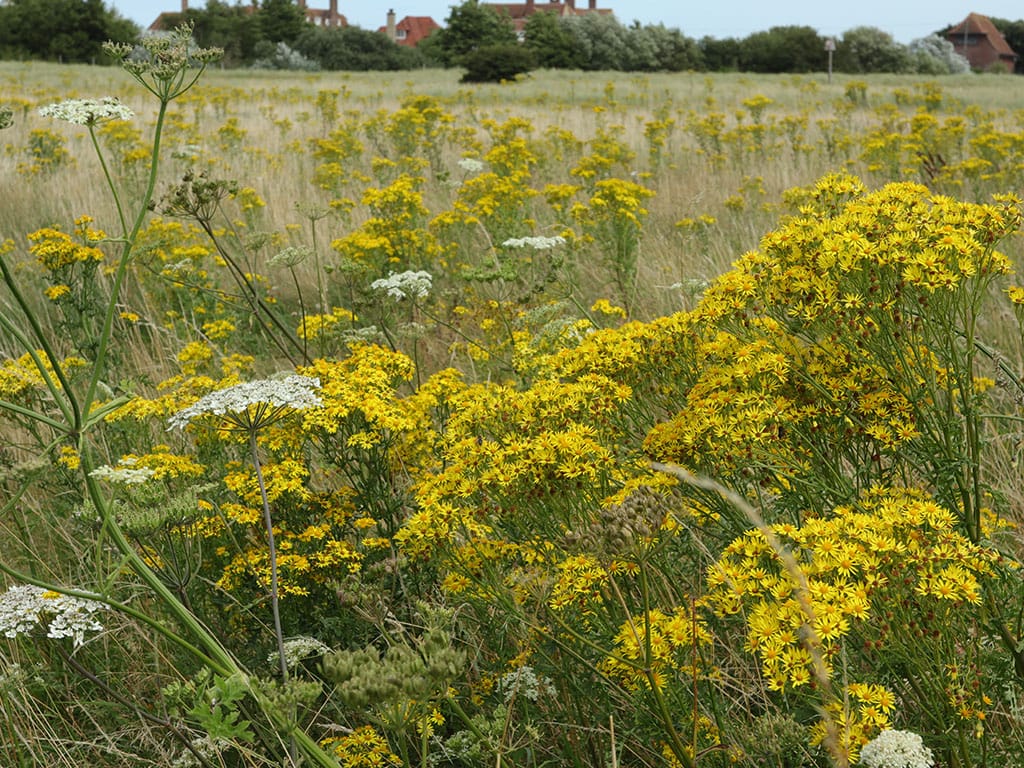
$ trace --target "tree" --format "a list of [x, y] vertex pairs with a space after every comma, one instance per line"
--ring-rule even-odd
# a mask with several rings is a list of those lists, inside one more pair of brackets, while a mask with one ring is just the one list
[[525, 27], [525, 45], [532, 53], [536, 66], [543, 68], [576, 69], [581, 66], [581, 58], [575, 46], [574, 36], [561, 24], [558, 16], [552, 12], [539, 12], [528, 17]]
[[1018, 54], [1018, 58], [1015, 63], [1015, 73], [1024, 73], [1024, 20], [1009, 21], [1005, 19], [990, 17], [990, 20], [997, 29], [1003, 36], [1009, 46]]
[[697, 43], [704, 69], [710, 71], [734, 71], [739, 69], [739, 65], [741, 53], [741, 42], [735, 38], [717, 39], [706, 35]]
[[200, 47], [217, 47], [224, 50], [223, 64], [227, 66], [237, 66], [249, 63], [256, 58], [256, 48], [263, 38], [256, 15], [249, 12], [242, 5], [229, 5], [221, 0], [207, 0], [206, 9], [190, 9], [184, 14], [176, 14], [167, 19], [167, 26], [172, 29], [184, 20], [193, 23], [193, 38]]
[[409, 69], [422, 64], [422, 55], [415, 50], [396, 45], [385, 33], [365, 30], [357, 27], [342, 27], [328, 28], [308, 25], [294, 44], [294, 50], [309, 59], [317, 62], [322, 69], [341, 71], [389, 71]]
[[464, 83], [501, 82], [514, 81], [518, 75], [528, 72], [535, 66], [531, 50], [517, 43], [506, 43], [498, 45], [483, 46], [467, 54], [462, 61], [467, 71], [459, 81]]
[[27, 58], [69, 62], [104, 62], [101, 48], [104, 41], [133, 42], [138, 38], [139, 30], [135, 24], [121, 17], [101, 0], [10, 0], [0, 6], [0, 55], [4, 58]]
[[629, 69], [632, 53], [629, 31], [625, 28], [611, 15], [585, 14], [586, 15], [565, 17], [560, 21], [574, 39], [574, 47], [578, 52], [580, 68], [588, 71], [611, 70], [625, 71]]
[[507, 16], [501, 16], [489, 6], [480, 5], [479, 0], [466, 0], [460, 5], [452, 7], [444, 28], [436, 32], [438, 54], [444, 66], [453, 66], [460, 65], [465, 56], [476, 49], [484, 46], [516, 43], [517, 39], [510, 21]]
[[956, 52], [954, 46], [949, 40], [938, 35], [931, 36], [914, 40], [909, 44], [908, 49], [914, 72], [921, 74], [933, 75], [956, 74], [970, 72], [970, 65], [966, 58]]
[[647, 52], [647, 65], [636, 68], [648, 71], [664, 71], [675, 72], [700, 69], [702, 65], [702, 54], [695, 41], [686, 37], [677, 28], [667, 28], [662, 24], [631, 28], [631, 35], [634, 41], [634, 50]]
[[823, 68], [824, 56], [824, 41], [813, 28], [805, 26], [776, 26], [767, 31], [754, 33], [741, 41], [739, 62], [741, 70], [768, 73], [798, 73], [815, 71]]
[[913, 67], [912, 59], [906, 47], [895, 41], [889, 33], [874, 27], [861, 26], [845, 31], [837, 46], [835, 65], [837, 70], [852, 73], [868, 73], [875, 72], [904, 73], [912, 71]]
[[257, 16], [262, 39], [273, 43], [284, 42], [290, 45], [295, 41], [304, 30], [307, 24], [304, 10], [291, 0], [264, 0]]

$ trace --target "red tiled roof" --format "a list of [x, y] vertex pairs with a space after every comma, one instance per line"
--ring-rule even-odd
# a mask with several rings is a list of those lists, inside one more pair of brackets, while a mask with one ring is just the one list
[[1003, 36], [987, 16], [975, 13], [970, 13], [965, 20], [951, 29], [946, 34], [947, 39], [954, 40], [959, 36], [970, 35], [979, 35], [985, 37], [996, 52], [1002, 57], [1017, 58], [1017, 54], [1009, 45]]
[[[405, 16], [402, 20], [396, 23], [395, 27], [396, 31], [405, 31], [405, 36], [395, 41], [407, 46], [414, 46], [436, 29], [440, 29], [440, 25], [430, 16]], [[377, 31], [387, 33], [387, 26], [382, 26]]]

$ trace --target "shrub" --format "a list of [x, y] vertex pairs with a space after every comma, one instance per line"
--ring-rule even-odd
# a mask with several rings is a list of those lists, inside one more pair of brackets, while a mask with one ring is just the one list
[[529, 50], [517, 44], [502, 44], [481, 47], [467, 55], [463, 61], [466, 70], [460, 82], [471, 83], [478, 83], [510, 81], [534, 68], [534, 58]]

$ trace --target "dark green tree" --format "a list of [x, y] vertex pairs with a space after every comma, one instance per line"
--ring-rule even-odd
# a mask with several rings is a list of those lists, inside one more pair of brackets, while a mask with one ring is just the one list
[[252, 62], [256, 57], [257, 46], [263, 39], [257, 15], [240, 5], [231, 5], [221, 0], [208, 0], [205, 9], [190, 9], [184, 14], [174, 14], [167, 17], [165, 27], [172, 28], [182, 21], [190, 21], [194, 25], [193, 36], [200, 47], [218, 47], [224, 50], [223, 65], [228, 66], [240, 66]]
[[820, 37], [815, 29], [805, 26], [777, 26], [765, 31], [752, 34], [743, 40], [740, 45], [740, 70], [767, 73], [802, 73], [823, 69], [825, 65], [824, 39]]
[[643, 60], [637, 60], [634, 69], [646, 71], [660, 71], [677, 72], [687, 70], [696, 70], [702, 68], [702, 54], [695, 41], [684, 36], [679, 29], [666, 27], [662, 24], [631, 27], [632, 49], [636, 52], [643, 52]]
[[509, 17], [500, 15], [489, 6], [482, 5], [476, 0], [466, 0], [461, 5], [452, 6], [444, 28], [436, 32], [439, 57], [444, 66], [457, 66], [461, 64], [465, 56], [478, 48], [491, 45], [512, 44], [518, 42]]
[[365, 30], [357, 27], [345, 27], [327, 28], [308, 25], [294, 43], [294, 49], [307, 58], [317, 62], [323, 70], [350, 71], [394, 71], [414, 68], [423, 64], [423, 56], [416, 50], [397, 45], [385, 33]]
[[701, 54], [703, 68], [708, 71], [736, 71], [740, 68], [741, 48], [741, 42], [735, 38], [718, 39], [705, 35], [697, 44]]
[[0, 6], [0, 58], [39, 59], [52, 61], [105, 63], [101, 48], [104, 41], [132, 42], [138, 38], [139, 29], [134, 23], [121, 17], [101, 0], [8, 0]]
[[514, 81], [517, 77], [530, 71], [534, 66], [532, 52], [524, 46], [517, 43], [504, 43], [506, 44], [482, 46], [463, 57], [463, 65], [467, 70], [459, 81], [467, 83], [493, 83]]
[[1024, 73], [1024, 20], [1017, 20], [1013, 21], [1000, 18], [990, 17], [990, 20], [997, 29], [1003, 34], [1004, 38], [1010, 47], [1018, 54], [1018, 58], [1015, 63], [1015, 73]]
[[558, 16], [552, 12], [542, 12], [530, 15], [525, 26], [525, 45], [531, 52], [537, 67], [544, 68], [570, 69], [581, 68], [581, 55], [576, 47], [574, 38], [560, 22]]
[[257, 16], [261, 35], [263, 39], [272, 43], [284, 42], [291, 45], [305, 29], [307, 24], [304, 10], [293, 0], [263, 0]]
[[632, 49], [631, 31], [624, 27], [612, 15], [586, 14], [581, 16], [569, 16], [562, 19], [561, 24], [573, 35], [574, 45], [580, 58], [580, 68], [589, 71], [611, 70], [626, 71], [632, 68], [637, 56]]

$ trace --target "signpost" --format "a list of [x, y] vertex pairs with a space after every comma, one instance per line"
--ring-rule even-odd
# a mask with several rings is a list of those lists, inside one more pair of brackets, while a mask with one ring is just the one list
[[828, 83], [831, 83], [833, 63], [833, 55], [836, 49], [836, 43], [834, 38], [830, 37], [825, 40], [824, 46], [828, 56]]

